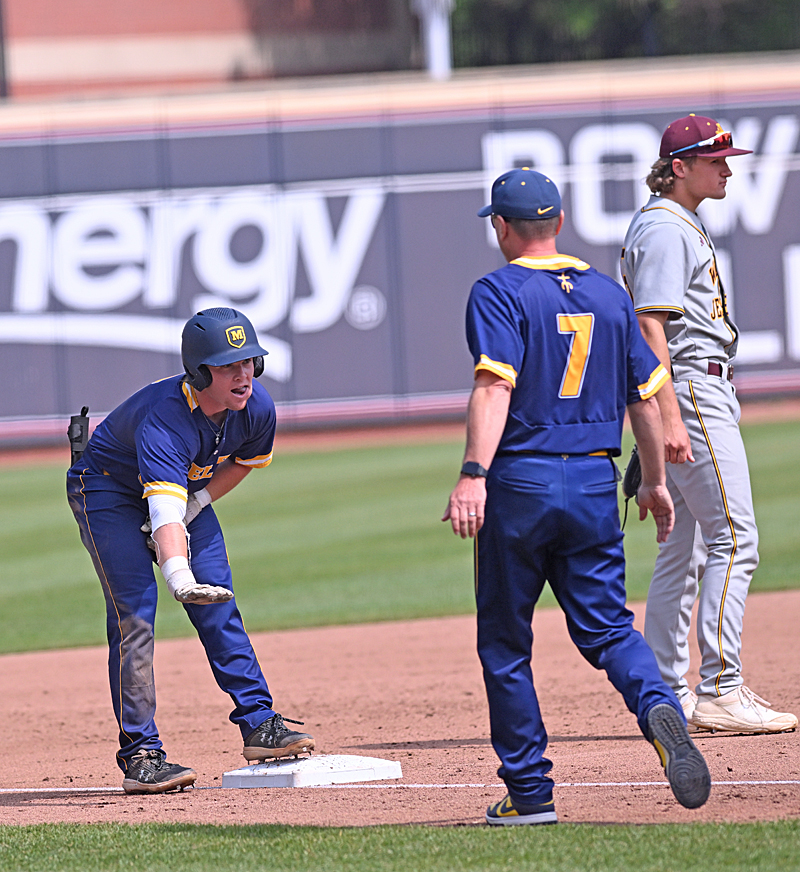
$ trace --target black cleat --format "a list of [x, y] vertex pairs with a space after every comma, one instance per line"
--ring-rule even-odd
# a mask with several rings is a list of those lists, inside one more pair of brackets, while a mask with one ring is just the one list
[[647, 723], [651, 742], [658, 752], [668, 780], [676, 800], [683, 806], [691, 809], [700, 807], [706, 802], [710, 794], [711, 782], [709, 770], [703, 757], [690, 738], [684, 719], [678, 711], [668, 704], [659, 704], [650, 710], [647, 717]]
[[167, 763], [165, 751], [158, 749], [150, 749], [141, 751], [133, 757], [129, 763], [126, 776], [123, 781], [123, 790], [129, 794], [155, 794], [184, 788], [193, 784], [197, 777], [194, 770], [175, 764]]
[[[313, 737], [308, 734], [293, 731], [286, 727], [283, 717], [277, 713], [265, 721], [248, 735], [244, 741], [243, 756], [249, 761], [287, 757], [314, 750], [315, 745]], [[286, 719], [291, 723], [303, 723]]]

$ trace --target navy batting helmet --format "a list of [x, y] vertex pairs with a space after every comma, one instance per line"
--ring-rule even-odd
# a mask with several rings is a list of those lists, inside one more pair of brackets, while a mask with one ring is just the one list
[[210, 386], [212, 379], [208, 366], [221, 366], [250, 358], [254, 360], [254, 377], [260, 376], [264, 369], [263, 356], [269, 353], [259, 345], [254, 328], [246, 316], [234, 308], [220, 307], [200, 311], [189, 320], [184, 327], [182, 335], [181, 355], [188, 383], [199, 392]]

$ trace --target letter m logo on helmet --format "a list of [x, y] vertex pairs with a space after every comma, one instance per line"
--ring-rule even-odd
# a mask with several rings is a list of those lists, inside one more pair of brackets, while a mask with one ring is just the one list
[[244, 326], [233, 326], [227, 328], [225, 332], [227, 337], [228, 343], [235, 348], [240, 348], [246, 343], [246, 334]]
[[181, 354], [188, 383], [201, 392], [212, 383], [212, 374], [208, 367], [220, 367], [252, 357], [254, 366], [254, 377], [259, 377], [264, 371], [263, 358], [268, 352], [259, 345], [253, 326], [245, 315], [237, 310], [226, 307], [216, 307], [201, 311], [186, 322], [182, 333]]

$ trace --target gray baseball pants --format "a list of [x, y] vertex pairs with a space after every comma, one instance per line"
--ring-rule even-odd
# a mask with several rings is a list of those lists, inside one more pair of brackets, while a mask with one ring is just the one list
[[707, 361], [674, 363], [673, 382], [696, 462], [667, 465], [667, 483], [675, 505], [677, 523], [667, 542], [661, 544], [648, 594], [644, 635], [655, 654], [662, 676], [680, 698], [688, 689], [686, 674], [689, 667], [689, 636], [692, 608], [699, 591], [697, 635], [701, 659], [697, 695], [721, 696], [742, 684], [741, 637], [746, 595], [758, 561], [758, 540], [746, 454], [738, 425], [740, 409], [732, 384], [722, 377], [707, 374]]

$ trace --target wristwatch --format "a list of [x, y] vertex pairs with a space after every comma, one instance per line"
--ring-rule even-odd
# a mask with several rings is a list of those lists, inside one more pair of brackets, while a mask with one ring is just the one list
[[488, 473], [488, 470], [476, 462], [465, 462], [461, 469], [461, 474], [473, 477], [487, 477]]

